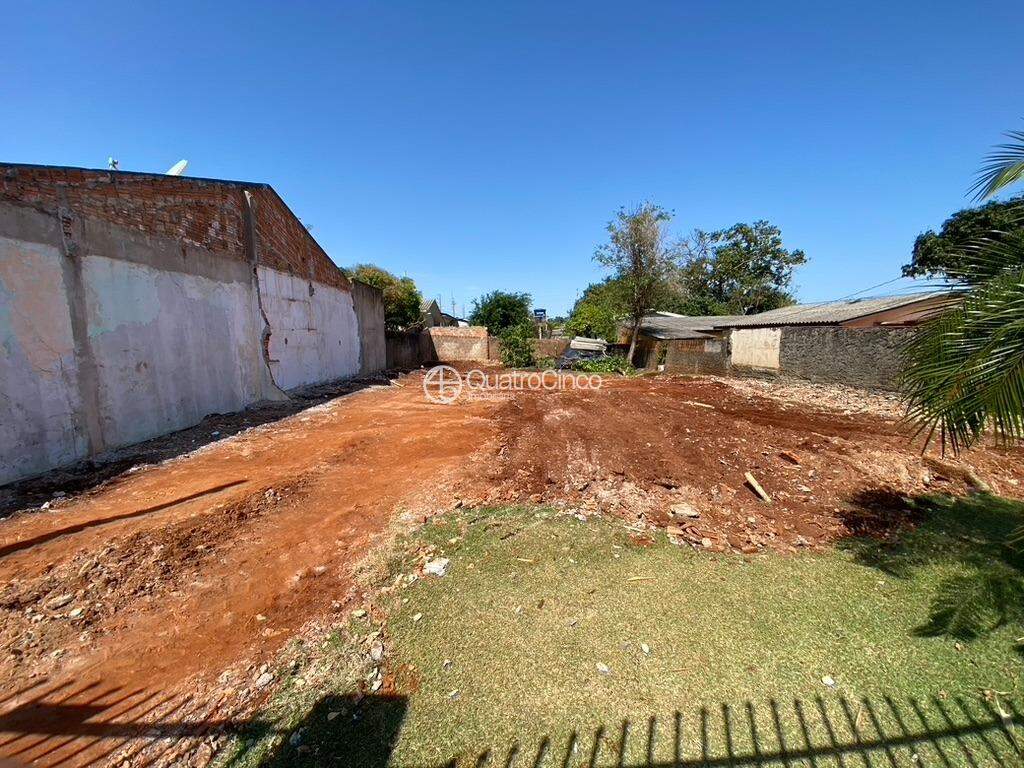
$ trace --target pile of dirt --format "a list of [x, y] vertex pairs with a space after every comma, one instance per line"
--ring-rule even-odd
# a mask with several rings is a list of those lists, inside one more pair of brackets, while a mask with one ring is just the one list
[[[851, 413], [849, 393], [844, 393], [842, 411], [828, 410], [828, 398], [796, 408], [754, 393], [748, 382], [675, 379], [611, 380], [600, 391], [569, 391], [538, 396], [525, 393], [501, 407], [502, 442], [495, 500], [544, 503], [589, 514], [615, 514], [635, 526], [664, 528], [676, 538], [709, 549], [753, 553], [769, 547], [781, 551], [820, 547], [850, 535], [886, 536], [914, 521], [913, 497], [928, 493], [963, 493], [971, 490], [970, 476], [983, 476], [1002, 493], [1015, 496], [1024, 466], [1021, 451], [975, 450], [962, 459], [968, 472], [941, 472], [886, 420], [863, 412]], [[748, 474], [771, 500], [762, 499]], [[888, 501], [884, 511], [878, 508], [878, 498]]]

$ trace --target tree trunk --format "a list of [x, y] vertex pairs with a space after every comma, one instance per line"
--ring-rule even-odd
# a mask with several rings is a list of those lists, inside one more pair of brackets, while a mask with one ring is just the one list
[[630, 344], [627, 356], [627, 362], [632, 365], [635, 351], [638, 332], [640, 326], [640, 322], [634, 322], [632, 328]]

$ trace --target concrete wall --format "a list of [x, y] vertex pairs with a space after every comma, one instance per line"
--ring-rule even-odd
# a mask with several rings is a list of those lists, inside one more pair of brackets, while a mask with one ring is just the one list
[[386, 368], [391, 369], [411, 369], [435, 362], [433, 350], [428, 334], [417, 332], [408, 333], [398, 332], [387, 332], [386, 337]]
[[260, 266], [258, 273], [262, 306], [271, 331], [269, 342], [269, 363], [274, 380], [281, 389], [288, 390], [320, 382], [357, 375], [360, 371], [359, 335], [355, 310], [351, 291], [346, 291]]
[[354, 280], [352, 284], [352, 298], [359, 332], [360, 362], [360, 373], [364, 376], [387, 368], [385, 340], [385, 311], [382, 291], [362, 282]]
[[729, 335], [730, 361], [732, 365], [760, 369], [777, 370], [780, 365], [780, 349], [781, 331], [777, 328], [754, 328], [750, 329], [733, 329]]
[[854, 328], [811, 326], [782, 328], [780, 367], [782, 374], [818, 382], [838, 383], [870, 389], [895, 390], [901, 365], [900, 348], [915, 331], [903, 328]]
[[[0, 484], [36, 472], [38, 468], [70, 463], [87, 454], [89, 449], [88, 432], [79, 417], [82, 407], [78, 386], [79, 373], [69, 308], [64, 287], [63, 260], [59, 250], [51, 244], [28, 242], [0, 237]], [[46, 313], [36, 313], [40, 305], [49, 308]]]
[[535, 340], [535, 356], [542, 357], [559, 358], [568, 348], [571, 340], [567, 338], [548, 338]]
[[[383, 303], [365, 293], [357, 309], [350, 282], [328, 259], [270, 188], [241, 189], [238, 185], [165, 177], [0, 165], [0, 421], [0, 484], [195, 424], [211, 413], [236, 411], [257, 401], [287, 397], [281, 390], [377, 370], [383, 358]], [[371, 321], [361, 328], [359, 314]]]
[[[443, 327], [426, 329], [418, 333], [388, 333], [386, 340], [386, 359], [388, 368], [399, 369], [409, 369], [439, 363], [469, 362], [500, 363], [500, 338], [487, 335], [486, 327], [465, 327]], [[535, 354], [539, 357], [559, 357], [568, 347], [569, 339], [534, 339]]]
[[97, 450], [127, 445], [197, 423], [210, 413], [235, 411], [276, 394], [260, 371], [259, 324], [247, 279], [223, 281], [90, 253], [85, 257], [82, 270], [89, 351], [96, 368], [97, 406], [101, 437]]

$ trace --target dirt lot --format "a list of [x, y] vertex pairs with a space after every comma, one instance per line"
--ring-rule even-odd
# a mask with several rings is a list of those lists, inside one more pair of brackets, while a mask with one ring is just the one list
[[[1020, 498], [1024, 452], [987, 448], [974, 451], [955, 466], [922, 455], [896, 428], [890, 403], [842, 393], [830, 397], [828, 390], [682, 378], [609, 380], [599, 392], [507, 393], [466, 398], [450, 406], [425, 403], [418, 374], [390, 386], [371, 388], [244, 431], [161, 464], [118, 475], [76, 496], [70, 492], [89, 485], [78, 480], [46, 510], [21, 511], [0, 523], [0, 755], [43, 764], [77, 765], [124, 759], [120, 745], [137, 731], [123, 725], [160, 719], [197, 740], [258, 700], [271, 681], [263, 664], [305, 625], [347, 609], [354, 594], [353, 568], [399, 520], [408, 525], [455, 506], [516, 502], [555, 504], [578, 513], [619, 515], [641, 540], [661, 525], [682, 545], [747, 553], [821, 546], [854, 533], [884, 535], [913, 520], [913, 496], [929, 492], [963, 493], [981, 480], [999, 494]], [[772, 499], [766, 503], [745, 480], [749, 472]]]

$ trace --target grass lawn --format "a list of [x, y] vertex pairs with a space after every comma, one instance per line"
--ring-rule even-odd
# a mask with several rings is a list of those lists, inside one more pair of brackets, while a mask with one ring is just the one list
[[[447, 576], [422, 578], [381, 598], [386, 607], [387, 667], [396, 683], [358, 699], [351, 650], [374, 624], [357, 618], [341, 640], [313, 652], [313, 656], [339, 659], [328, 687], [294, 697], [287, 687], [269, 711], [302, 731], [277, 745], [255, 733], [241, 742], [229, 765], [536, 765], [1021, 765], [1013, 740], [1024, 747], [1022, 726], [1006, 726], [1024, 707], [1024, 657], [1021, 653], [1021, 563], [1001, 542], [1024, 518], [1020, 506], [989, 498], [958, 502], [921, 502], [927, 522], [892, 545], [858, 540], [827, 554], [735, 556], [695, 552], [660, 537], [649, 545], [636, 544], [619, 521], [576, 518], [541, 509], [465, 510], [439, 518], [402, 545], [405, 553], [426, 542], [452, 561]], [[395, 573], [409, 573], [413, 564], [396, 555]]]

